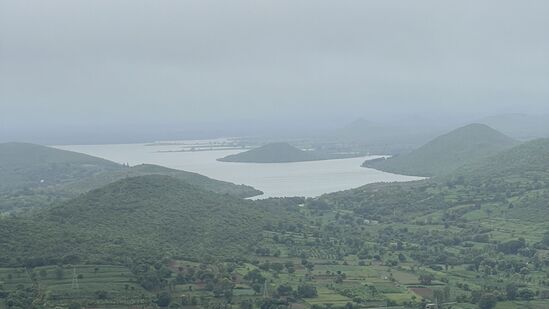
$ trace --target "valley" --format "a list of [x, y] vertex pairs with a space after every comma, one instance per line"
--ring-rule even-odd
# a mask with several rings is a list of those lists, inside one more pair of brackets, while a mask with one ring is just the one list
[[435, 303], [441, 308], [545, 308], [549, 295], [549, 228], [546, 203], [549, 192], [549, 140], [540, 139], [517, 145], [488, 157], [472, 161], [443, 175], [403, 183], [376, 183], [316, 197], [268, 198], [252, 201], [229, 195], [209, 185], [216, 183], [202, 176], [182, 177], [189, 174], [156, 166], [137, 165], [124, 177], [90, 177], [86, 184], [67, 182], [72, 186], [87, 188], [89, 192], [16, 215], [0, 218], [0, 233], [13, 236], [0, 242], [0, 277], [5, 308], [32, 306], [71, 308], [93, 307], [110, 308], [155, 307], [186, 308], [287, 308], [423, 308]]

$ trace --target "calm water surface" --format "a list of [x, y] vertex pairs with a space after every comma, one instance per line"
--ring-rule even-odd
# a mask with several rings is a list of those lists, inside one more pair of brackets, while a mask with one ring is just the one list
[[[88, 154], [121, 163], [127, 163], [134, 165], [145, 163], [154, 164], [176, 169], [199, 173], [212, 178], [240, 184], [248, 184], [266, 193], [262, 197], [300, 196], [313, 197], [326, 193], [349, 189], [376, 182], [388, 182], [417, 180], [422, 178], [391, 174], [360, 166], [367, 159], [376, 158], [372, 156], [357, 158], [306, 162], [261, 164], [255, 163], [240, 163], [220, 162], [215, 159], [243, 151], [241, 150], [221, 150], [186, 152], [169, 152], [183, 149], [184, 145], [158, 145], [152, 146], [145, 144], [119, 144], [117, 145], [82, 145], [56, 146], [56, 148]], [[196, 140], [188, 143], [197, 144]]]

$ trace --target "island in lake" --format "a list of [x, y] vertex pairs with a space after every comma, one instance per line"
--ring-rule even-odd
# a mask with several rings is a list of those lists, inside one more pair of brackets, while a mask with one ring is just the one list
[[298, 162], [307, 161], [324, 160], [328, 158], [313, 151], [305, 151], [297, 148], [287, 143], [280, 142], [278, 143], [272, 143], [240, 153], [228, 156], [218, 159], [218, 161], [229, 162], [256, 163], [279, 163]]

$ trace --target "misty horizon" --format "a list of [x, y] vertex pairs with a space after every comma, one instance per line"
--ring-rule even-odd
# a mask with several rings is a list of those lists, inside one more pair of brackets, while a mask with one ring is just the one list
[[549, 42], [543, 38], [549, 25], [547, 1], [533, 1], [528, 5], [507, 1], [466, 1], [443, 5], [436, 1], [394, 2], [259, 2], [239, 1], [212, 5], [207, 1], [188, 1], [169, 4], [157, 2], [99, 1], [88, 2], [72, 1], [0, 1], [0, 141], [21, 140], [45, 143], [107, 143], [243, 135], [247, 130], [266, 135], [310, 134], [337, 129], [359, 118], [387, 125], [407, 123], [449, 128], [501, 114], [548, 115]]

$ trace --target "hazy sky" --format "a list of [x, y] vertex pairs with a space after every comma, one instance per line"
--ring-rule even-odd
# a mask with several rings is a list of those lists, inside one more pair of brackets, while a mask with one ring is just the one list
[[344, 120], [359, 117], [385, 119], [414, 115], [474, 117], [506, 112], [549, 113], [549, 0], [511, 1], [440, 1], [381, 0], [333, 1], [311, 0], [190, 1], [88, 0], [44, 1], [0, 0], [0, 129], [14, 133], [24, 127], [41, 128], [88, 127], [98, 123], [106, 126], [166, 123], [220, 122], [238, 119], [286, 118], [293, 122], [303, 119]]

